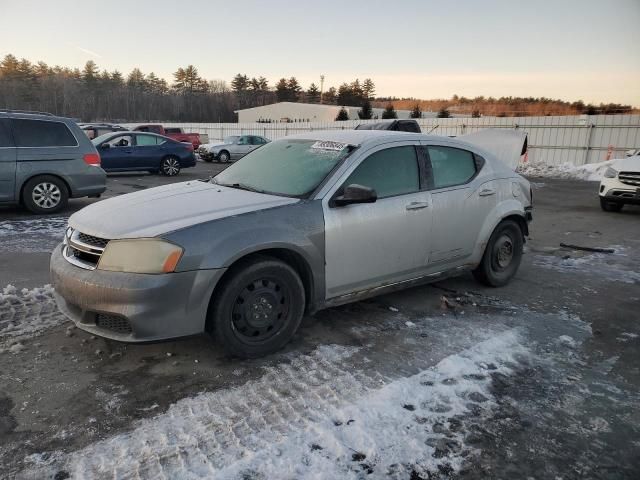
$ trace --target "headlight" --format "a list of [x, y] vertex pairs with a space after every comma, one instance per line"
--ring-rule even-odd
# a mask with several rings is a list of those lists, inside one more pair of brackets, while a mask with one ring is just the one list
[[614, 169], [610, 167], [608, 167], [605, 172], [604, 175], [604, 177], [609, 178], [616, 178], [618, 174], [618, 172]]
[[131, 240], [115, 240], [109, 241], [99, 261], [97, 268], [101, 270], [134, 273], [141, 273], [152, 274], [169, 273], [174, 271], [183, 253], [183, 248], [166, 241], [157, 239], [133, 239]]

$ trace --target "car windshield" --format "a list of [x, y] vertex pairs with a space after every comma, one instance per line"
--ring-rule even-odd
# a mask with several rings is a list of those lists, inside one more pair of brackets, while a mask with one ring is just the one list
[[224, 138], [223, 142], [226, 144], [230, 144], [235, 143], [233, 142], [239, 138], [238, 136], [229, 136], [225, 138]]
[[278, 195], [296, 197], [304, 197], [311, 193], [326, 177], [331, 171], [356, 148], [352, 145], [336, 142], [307, 139], [284, 139], [269, 143], [247, 155], [216, 176], [213, 180], [217, 184]]

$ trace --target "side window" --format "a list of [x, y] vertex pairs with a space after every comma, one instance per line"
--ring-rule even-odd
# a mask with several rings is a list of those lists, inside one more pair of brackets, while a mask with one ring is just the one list
[[13, 147], [15, 146], [13, 140], [10, 130], [9, 123], [7, 119], [0, 119], [0, 148]]
[[360, 164], [348, 178], [344, 185], [357, 184], [372, 188], [376, 191], [378, 198], [383, 198], [420, 191], [419, 168], [414, 146], [403, 146], [390, 148], [373, 153]]
[[247, 136], [244, 136], [240, 137], [237, 144], [240, 145], [248, 145], [249, 143], [249, 141]]
[[428, 146], [428, 152], [431, 163], [434, 187], [436, 189], [465, 184], [475, 176], [476, 172], [476, 164], [472, 153], [468, 151], [456, 148], [440, 146]]
[[136, 138], [137, 146], [153, 146], [157, 145], [157, 137], [155, 137], [151, 135], [137, 135]]
[[109, 144], [112, 148], [116, 148], [129, 147], [132, 145], [132, 135], [121, 135], [111, 139], [105, 143]]
[[55, 121], [30, 120], [26, 119], [12, 119], [15, 142], [17, 147], [54, 147], [77, 146], [78, 144], [75, 138], [69, 129], [64, 123]]

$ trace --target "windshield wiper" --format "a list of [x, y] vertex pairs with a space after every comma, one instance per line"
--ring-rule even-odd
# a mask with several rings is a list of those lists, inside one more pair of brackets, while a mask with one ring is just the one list
[[249, 185], [241, 183], [237, 183], [229, 184], [215, 182], [219, 185], [231, 188], [233, 188], [260, 193], [266, 193], [265, 191]]

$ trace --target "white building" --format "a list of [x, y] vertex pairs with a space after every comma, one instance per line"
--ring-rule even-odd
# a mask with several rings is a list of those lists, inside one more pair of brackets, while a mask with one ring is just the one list
[[[335, 120], [342, 106], [291, 102], [281, 102], [273, 104], [234, 111], [238, 114], [238, 123], [252, 123], [261, 121], [272, 122], [331, 122]], [[348, 106], [344, 106], [351, 120], [358, 120], [358, 111], [362, 107]], [[410, 118], [410, 110], [396, 110], [398, 118]], [[381, 118], [384, 109], [380, 108], [372, 108], [374, 117]], [[432, 112], [424, 112], [423, 119], [437, 116]]]

